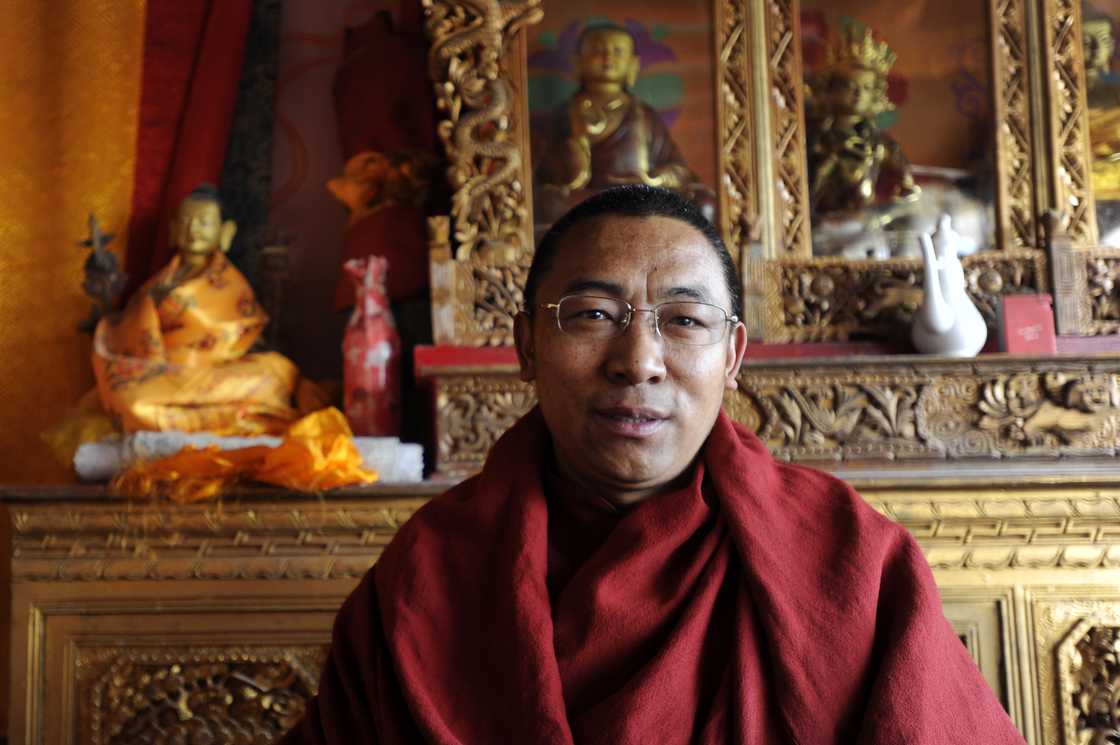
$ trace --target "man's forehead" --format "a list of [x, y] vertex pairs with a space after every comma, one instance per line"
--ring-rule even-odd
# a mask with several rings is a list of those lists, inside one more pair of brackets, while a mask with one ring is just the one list
[[700, 231], [687, 223], [666, 216], [644, 216], [604, 215], [576, 224], [562, 239], [550, 273], [565, 292], [593, 289], [596, 284], [618, 288], [623, 291], [638, 282], [657, 295], [676, 295], [681, 288], [689, 288], [711, 299], [722, 298], [723, 273], [714, 248]]

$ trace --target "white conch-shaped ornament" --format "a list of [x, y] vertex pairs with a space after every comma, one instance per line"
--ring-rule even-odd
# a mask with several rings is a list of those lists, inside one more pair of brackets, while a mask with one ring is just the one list
[[916, 348], [923, 353], [960, 357], [974, 357], [982, 349], [987, 337], [987, 325], [966, 291], [964, 273], [958, 254], [958, 235], [953, 229], [948, 215], [942, 215], [933, 239], [927, 234], [920, 235], [924, 264], [924, 301], [914, 317], [910, 336]]

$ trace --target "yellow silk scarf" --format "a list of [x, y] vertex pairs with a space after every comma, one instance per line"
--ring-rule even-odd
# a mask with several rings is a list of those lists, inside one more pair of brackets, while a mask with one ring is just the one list
[[177, 257], [138, 290], [119, 317], [103, 319], [96, 329], [92, 359], [102, 404], [127, 430], [202, 431], [225, 435], [279, 434], [299, 415], [290, 403], [298, 381], [298, 371], [290, 361], [276, 353], [247, 353], [268, 321], [246, 280], [220, 253], [215, 253], [203, 274], [183, 282], [157, 301], [152, 291], [175, 275], [181, 260]]
[[378, 479], [378, 473], [364, 468], [344, 415], [338, 409], [331, 407], [312, 413], [293, 424], [285, 433], [283, 442], [277, 448], [253, 447], [222, 451], [214, 447], [202, 449], [189, 447], [178, 453], [158, 460], [137, 463], [118, 476], [113, 483], [114, 493], [131, 498], [165, 498], [181, 503], [193, 502], [213, 498], [241, 483], [259, 482], [301, 491], [320, 491], [347, 485], [372, 483]]

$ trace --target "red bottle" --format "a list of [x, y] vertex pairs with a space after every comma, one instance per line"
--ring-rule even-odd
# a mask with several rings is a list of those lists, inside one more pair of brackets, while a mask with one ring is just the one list
[[379, 436], [396, 436], [400, 430], [400, 379], [399, 366], [400, 344], [385, 288], [388, 261], [378, 255], [346, 261], [342, 268], [356, 283], [356, 302], [343, 341], [344, 409], [354, 435]]

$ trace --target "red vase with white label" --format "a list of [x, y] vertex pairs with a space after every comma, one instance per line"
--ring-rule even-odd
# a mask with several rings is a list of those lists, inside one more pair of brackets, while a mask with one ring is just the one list
[[369, 436], [397, 436], [400, 431], [400, 343], [385, 288], [388, 260], [378, 256], [348, 260], [342, 268], [356, 283], [355, 295], [356, 301], [343, 341], [344, 410], [354, 434]]

